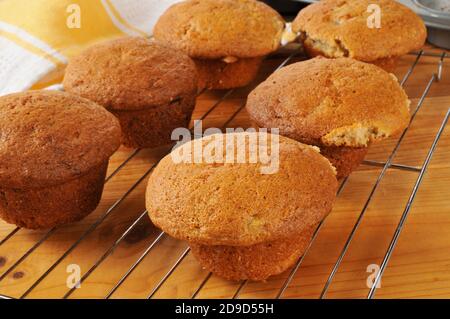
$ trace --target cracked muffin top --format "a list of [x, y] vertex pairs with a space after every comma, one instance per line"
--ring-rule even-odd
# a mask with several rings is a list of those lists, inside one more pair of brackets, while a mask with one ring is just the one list
[[154, 29], [154, 38], [161, 43], [182, 50], [192, 57], [214, 59], [228, 57], [244, 58], [262, 56], [269, 54], [279, 48], [284, 25], [284, 20], [277, 12], [267, 5], [259, 1], [253, 0], [188, 0], [173, 5], [160, 17]]
[[[245, 246], [287, 238], [291, 238], [316, 225], [330, 212], [336, 194], [337, 184], [334, 168], [327, 159], [320, 154], [317, 148], [303, 144], [282, 136], [263, 133], [245, 133], [216, 134], [192, 141], [184, 144], [162, 159], [149, 178], [146, 194], [146, 206], [152, 222], [173, 237], [198, 244], [215, 245]], [[227, 160], [222, 162], [192, 161], [194, 155], [201, 146], [204, 150], [203, 154], [223, 154]], [[278, 168], [264, 175], [262, 169], [268, 162], [260, 159], [252, 162], [249, 158], [263, 151], [275, 162], [278, 157]], [[179, 162], [173, 158], [174, 151], [188, 157], [189, 161]], [[258, 141], [268, 136], [267, 149]], [[212, 151], [211, 145], [225, 146], [220, 150]], [[239, 154], [243, 154], [247, 161], [239, 161]], [[234, 143], [234, 154], [230, 152], [230, 143]], [[238, 149], [237, 145], [244, 146]]]
[[349, 58], [330, 59], [318, 57], [313, 59], [292, 64], [282, 68], [273, 74], [249, 94], [246, 107], [251, 117], [260, 127], [279, 128], [280, 133], [308, 144], [334, 146], [364, 147], [370, 143], [400, 133], [409, 123], [409, 100], [394, 75], [387, 72], [376, 66]]
[[185, 54], [179, 51], [162, 46], [142, 37], [125, 37], [118, 39], [107, 41], [91, 46], [79, 55], [70, 60], [65, 73], [63, 84], [66, 91], [89, 99], [111, 110], [140, 110], [164, 105], [188, 97], [195, 95], [197, 88], [197, 74], [194, 62]]
[[75, 179], [85, 174], [91, 169], [105, 162], [119, 148], [121, 141], [121, 132], [119, 123], [114, 116], [102, 107], [86, 99], [62, 92], [48, 91], [29, 91], [0, 97], [0, 186], [10, 188], [35, 188], [56, 185]]
[[[377, 1], [365, 0], [323, 0], [308, 6], [299, 12], [292, 24], [292, 30], [300, 33], [305, 45], [311, 50], [317, 51], [328, 57], [350, 57], [364, 61], [373, 61], [378, 59], [403, 55], [413, 50], [420, 49], [426, 40], [426, 28], [420, 17], [407, 7], [393, 0], [381, 0]], [[378, 4], [380, 11], [380, 28], [370, 28], [367, 21], [374, 22], [371, 17], [375, 13], [369, 9]]]

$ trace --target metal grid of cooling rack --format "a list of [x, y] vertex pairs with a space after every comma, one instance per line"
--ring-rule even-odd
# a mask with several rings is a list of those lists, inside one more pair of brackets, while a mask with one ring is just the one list
[[[385, 162], [371, 161], [363, 161], [367, 165], [377, 166], [382, 168], [346, 241], [322, 291], [320, 298], [324, 298], [345, 255], [376, 191], [386, 173], [389, 168], [399, 169], [419, 173], [417, 178], [388, 248], [385, 254], [372, 286], [366, 298], [373, 298], [377, 288], [377, 284], [381, 279], [390, 259], [409, 213], [411, 207], [439, 140], [450, 117], [450, 108], [444, 118], [425, 159], [421, 167], [412, 166], [393, 163], [394, 158], [405, 136], [422, 105], [433, 83], [438, 81], [442, 78], [444, 59], [450, 57], [444, 50], [441, 54], [430, 52], [420, 51], [411, 53], [417, 57], [409, 68], [400, 83], [404, 86], [423, 56], [435, 57], [437, 61], [436, 71], [429, 80], [413, 111], [409, 124], [400, 137]], [[119, 198], [92, 224], [82, 234], [19, 298], [25, 298], [91, 233], [97, 228], [151, 172], [158, 162], [150, 166], [138, 180]], [[112, 254], [115, 249], [146, 215], [148, 211], [143, 211], [114, 242], [80, 279], [80, 284], [84, 281]], [[160, 232], [110, 290], [104, 298], [108, 299], [122, 285], [137, 267], [164, 236], [164, 232]], [[281, 298], [295, 276], [310, 248], [317, 237], [324, 222], [323, 220], [317, 228], [304, 254], [297, 261], [277, 293], [276, 298]], [[56, 227], [48, 231], [4, 272], [0, 276], [0, 282], [27, 258], [55, 232]], [[186, 248], [171, 267], [162, 277], [156, 285], [149, 290], [148, 298], [152, 298], [167, 280], [189, 253], [190, 248]], [[199, 119], [203, 120], [235, 91], [233, 89], [225, 92]], [[128, 164], [141, 150], [136, 149], [104, 180], [107, 182]], [[245, 105], [245, 101], [237, 109], [225, 122], [222, 126], [223, 130], [242, 111]], [[14, 236], [21, 229], [17, 227], [0, 240], [0, 247]], [[210, 272], [200, 284], [191, 297], [196, 298], [199, 293], [211, 277]], [[277, 70], [290, 62], [294, 57], [299, 56], [300, 52], [294, 52], [282, 61], [275, 70]], [[233, 299], [238, 298], [247, 281], [242, 281], [233, 295]], [[346, 185], [347, 179], [343, 179], [338, 191], [338, 196]], [[67, 298], [74, 292], [74, 288], [66, 293], [63, 298]], [[9, 299], [12, 297], [0, 295], [0, 299]]]

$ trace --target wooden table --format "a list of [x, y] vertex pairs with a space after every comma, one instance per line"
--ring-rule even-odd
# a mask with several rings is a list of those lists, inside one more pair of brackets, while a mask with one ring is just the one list
[[[359, 217], [360, 222], [325, 295], [328, 298], [366, 298], [369, 290], [367, 285], [368, 277], [374, 274], [369, 265], [380, 266], [419, 175], [420, 170], [450, 105], [450, 58], [444, 60], [441, 81], [433, 78], [438, 69], [440, 51], [427, 46], [426, 52], [435, 52], [437, 56], [421, 56], [405, 84], [405, 89], [412, 101], [412, 110], [416, 108], [427, 85], [431, 85], [428, 93], [392, 159], [392, 165], [383, 169], [399, 138], [388, 140], [372, 147], [367, 157], [368, 162], [350, 176], [339, 195], [333, 211], [325, 221], [295, 274], [290, 271], [260, 283], [229, 282], [208, 274], [191, 256], [185, 243], [160, 234], [151, 224], [144, 210], [144, 194], [147, 178], [153, 165], [169, 148], [135, 151], [122, 148], [112, 158], [108, 174], [114, 174], [106, 183], [102, 200], [96, 211], [83, 221], [50, 231], [28, 231], [0, 222], [0, 294], [13, 297], [42, 298], [62, 298], [69, 290], [66, 284], [74, 282], [71, 276], [74, 265], [80, 267], [81, 275], [86, 277], [80, 288], [73, 291], [69, 298], [103, 298], [109, 295], [113, 298], [145, 298], [151, 295], [155, 298], [189, 298], [194, 295], [198, 298], [272, 298], [277, 296], [291, 273], [292, 277], [281, 298], [318, 298]], [[443, 131], [417, 193], [381, 281], [381, 287], [376, 290], [375, 298], [450, 298], [450, 128], [446, 127]], [[242, 106], [251, 87], [230, 92], [207, 92], [199, 96], [193, 119], [198, 119], [214, 106], [204, 119], [203, 127], [222, 127], [231, 116], [235, 115], [227, 127], [247, 127], [251, 124]], [[396, 75], [402, 79], [416, 59], [416, 55], [407, 55], [401, 59]], [[286, 57], [275, 56], [266, 61], [260, 80], [272, 72]], [[295, 56], [289, 63], [299, 59]]]

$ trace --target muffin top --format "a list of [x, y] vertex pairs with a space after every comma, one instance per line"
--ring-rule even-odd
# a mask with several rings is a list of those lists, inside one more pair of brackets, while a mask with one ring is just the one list
[[[254, 132], [248, 133], [238, 133], [216, 134], [186, 143], [164, 158], [155, 169], [149, 179], [146, 194], [146, 206], [153, 223], [173, 237], [199, 244], [218, 245], [245, 246], [292, 237], [315, 225], [329, 213], [336, 194], [337, 184], [334, 167], [319, 153], [317, 148], [303, 144], [282, 136]], [[206, 151], [206, 146], [215, 143], [224, 146], [222, 150], [215, 153], [230, 156], [227, 152], [233, 149], [224, 145], [234, 142], [235, 155], [230, 157], [225, 161], [191, 163], [174, 161], [173, 152], [181, 152], [192, 160], [192, 153], [198, 151], [202, 145]], [[261, 169], [268, 161], [236, 161], [241, 153], [248, 159], [259, 151], [267, 152], [272, 159], [278, 158], [278, 168], [270, 174], [263, 174]], [[268, 136], [268, 147], [260, 146], [256, 140]], [[258, 145], [255, 149], [249, 145]]]
[[0, 97], [0, 186], [11, 188], [35, 188], [55, 185], [66, 182], [81, 176], [108, 159], [120, 147], [121, 137], [120, 126], [116, 118], [102, 107], [88, 100], [65, 93], [52, 91], [30, 91]]
[[187, 96], [191, 96], [197, 92], [197, 75], [195, 65], [191, 59], [182, 52], [164, 47], [144, 38], [134, 37], [126, 37], [100, 43], [89, 48], [79, 55], [71, 59], [67, 67], [63, 83], [65, 90], [89, 99], [111, 110], [137, 110], [155, 107], [177, 101]]
[[160, 17], [154, 29], [154, 37], [159, 42], [182, 50], [192, 57], [214, 59], [226, 57], [246, 58], [266, 55], [278, 49], [284, 27], [284, 20], [277, 12], [264, 3], [254, 0], [188, 0], [173, 5]]
[[[426, 28], [420, 17], [407, 7], [393, 0], [380, 0], [376, 1], [366, 0], [323, 0], [308, 6], [299, 13], [292, 24], [293, 31], [302, 33], [304, 38], [317, 50], [321, 51], [327, 57], [350, 57], [365, 61], [372, 61], [376, 59], [402, 55], [419, 48], [424, 44], [426, 37]], [[373, 11], [368, 10], [369, 5], [375, 5], [380, 6], [380, 28], [369, 28], [368, 21], [372, 22]]]
[[399, 84], [395, 76], [373, 65], [348, 58], [342, 58], [330, 59], [319, 57], [305, 61], [292, 64], [281, 69], [273, 74], [249, 94], [246, 107], [252, 119], [261, 127], [278, 128], [282, 134], [309, 144], [333, 146], [363, 147], [376, 140], [382, 139], [400, 132], [406, 127], [409, 121], [409, 99]]

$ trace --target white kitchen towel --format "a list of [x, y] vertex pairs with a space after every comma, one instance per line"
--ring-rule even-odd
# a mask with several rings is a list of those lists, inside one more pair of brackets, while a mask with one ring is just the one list
[[0, 95], [26, 90], [32, 88], [41, 88], [61, 81], [63, 71], [69, 58], [95, 42], [126, 35], [139, 36], [150, 36], [154, 25], [161, 14], [171, 5], [180, 0], [0, 0]]

